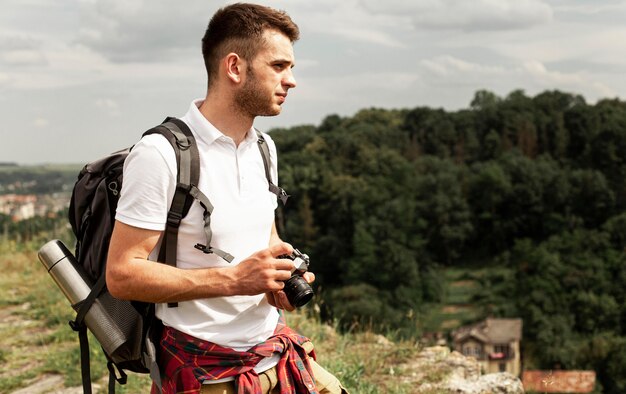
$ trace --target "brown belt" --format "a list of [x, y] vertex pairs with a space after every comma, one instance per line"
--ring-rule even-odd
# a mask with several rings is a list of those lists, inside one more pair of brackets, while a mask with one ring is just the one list
[[[201, 394], [236, 394], [234, 381], [228, 381], [214, 384], [203, 384], [201, 390]], [[276, 366], [259, 374], [263, 394], [264, 393], [271, 393], [271, 390], [277, 387], [277, 381]]]

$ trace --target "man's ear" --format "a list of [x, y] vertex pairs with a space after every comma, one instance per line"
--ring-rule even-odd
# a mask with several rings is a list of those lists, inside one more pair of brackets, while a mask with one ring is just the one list
[[232, 52], [225, 56], [223, 61], [226, 69], [226, 74], [229, 80], [237, 84], [241, 83], [243, 74], [243, 70], [245, 70], [245, 66], [244, 61], [240, 56]]

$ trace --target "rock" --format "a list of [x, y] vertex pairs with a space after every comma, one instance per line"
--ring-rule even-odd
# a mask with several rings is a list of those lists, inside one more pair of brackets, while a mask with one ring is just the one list
[[523, 387], [521, 381], [516, 377], [509, 373], [491, 373], [479, 377], [475, 380], [467, 379], [449, 379], [443, 387], [451, 393], [466, 394], [519, 394], [524, 393]]
[[409, 377], [406, 381], [412, 384], [415, 389], [415, 393], [430, 393], [434, 392], [446, 394], [523, 394], [524, 390], [520, 379], [509, 373], [496, 373], [482, 375], [480, 366], [475, 358], [465, 356], [444, 346], [436, 346], [423, 349], [414, 360], [398, 367], [405, 371]]
[[378, 345], [382, 346], [384, 348], [389, 348], [393, 347], [393, 344], [390, 340], [385, 337], [381, 335], [376, 335], [375, 339], [375, 343]]

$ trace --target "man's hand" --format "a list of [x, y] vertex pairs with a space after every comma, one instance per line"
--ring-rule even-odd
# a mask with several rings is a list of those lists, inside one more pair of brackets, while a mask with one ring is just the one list
[[[272, 244], [269, 248], [257, 252], [244, 260], [234, 267], [237, 285], [234, 294], [239, 295], [253, 295], [265, 293], [269, 303], [276, 308], [292, 311], [296, 308], [291, 305], [283, 289], [285, 280], [286, 281], [291, 277], [293, 268], [293, 261], [289, 259], [280, 259], [279, 256], [293, 254], [293, 248], [290, 244], [280, 241]], [[309, 283], [315, 282], [315, 275], [311, 272], [305, 272], [302, 277]]]
[[293, 265], [291, 260], [276, 258], [279, 256], [293, 253], [293, 248], [289, 243], [281, 242], [273, 245], [266, 249], [257, 252], [240, 262], [237, 266], [233, 267], [235, 273], [236, 287], [233, 294], [242, 295], [254, 295], [282, 290], [284, 286], [284, 282], [290, 278]]
[[[282, 289], [278, 291], [268, 292], [266, 294], [269, 304], [279, 309], [283, 309], [287, 311], [293, 311], [295, 308], [289, 301], [286, 294]], [[315, 275], [311, 272], [304, 272], [303, 277], [309, 284], [315, 281]]]

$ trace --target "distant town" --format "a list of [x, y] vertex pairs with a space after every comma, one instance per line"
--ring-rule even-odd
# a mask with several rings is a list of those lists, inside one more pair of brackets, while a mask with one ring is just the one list
[[58, 166], [54, 167], [42, 166], [26, 166], [8, 165], [4, 164], [0, 169], [0, 215], [14, 223], [38, 217], [55, 217], [59, 212], [64, 211], [68, 208], [73, 184], [79, 171], [79, 166]]
[[17, 222], [39, 216], [55, 217], [57, 213], [64, 210], [68, 207], [71, 194], [70, 192], [60, 192], [43, 195], [28, 194], [24, 195], [18, 194], [6, 194], [0, 195], [0, 213], [10, 217], [13, 222]]

